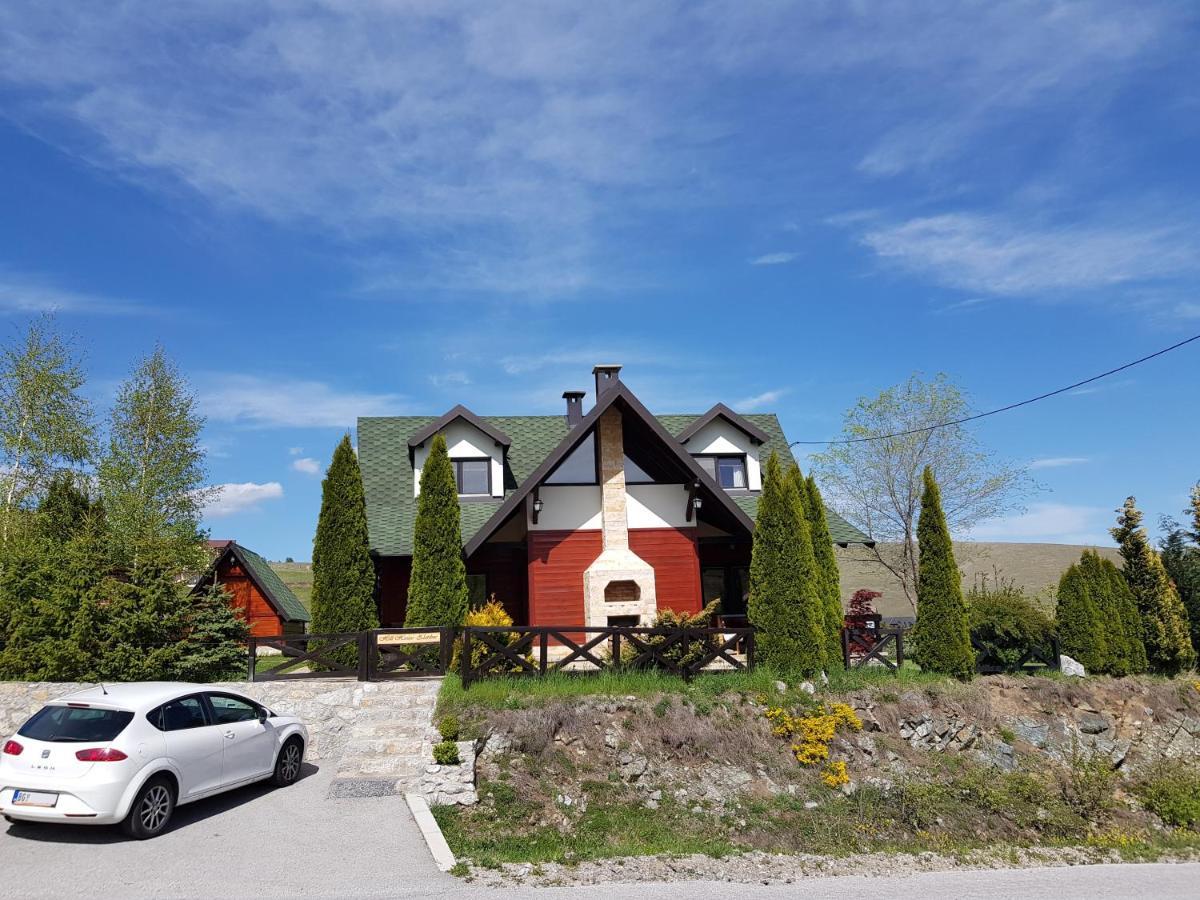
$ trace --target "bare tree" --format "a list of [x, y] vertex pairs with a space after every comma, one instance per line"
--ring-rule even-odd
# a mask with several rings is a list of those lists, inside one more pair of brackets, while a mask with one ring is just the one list
[[930, 466], [941, 488], [945, 517], [952, 533], [961, 532], [982, 521], [1012, 510], [1031, 483], [1024, 469], [1000, 463], [961, 425], [935, 427], [971, 414], [966, 394], [943, 373], [926, 382], [916, 373], [904, 383], [887, 389], [874, 398], [860, 398], [844, 417], [843, 441], [812, 457], [812, 466], [832, 507], [876, 541], [875, 548], [861, 548], [860, 558], [883, 567], [896, 578], [912, 608], [916, 609], [917, 554], [915, 538], [924, 467]]

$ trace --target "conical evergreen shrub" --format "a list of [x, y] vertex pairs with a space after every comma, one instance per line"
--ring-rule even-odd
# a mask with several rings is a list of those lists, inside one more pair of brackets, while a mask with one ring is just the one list
[[950, 536], [941, 502], [940, 491], [930, 468], [926, 467], [923, 474], [924, 486], [917, 530], [918, 543], [917, 618], [913, 631], [917, 662], [925, 670], [968, 680], [974, 676], [975, 657], [970, 638], [968, 619], [961, 584], [961, 575], [955, 560]]
[[748, 610], [750, 621], [757, 627], [756, 650], [760, 661], [779, 670], [811, 674], [820, 670], [823, 662], [823, 619], [811, 572], [816, 563], [805, 563], [804, 541], [807, 536], [807, 526], [793, 478], [784, 472], [776, 455], [772, 453], [767, 462], [753, 543]]
[[819, 591], [824, 611], [824, 621], [826, 634], [825, 653], [827, 667], [835, 667], [841, 658], [841, 632], [844, 625], [845, 613], [841, 598], [840, 575], [822, 497], [814, 477], [810, 475], [802, 482], [806, 493], [806, 508], [817, 567]]
[[[375, 595], [375, 571], [370, 555], [364, 489], [357, 457], [348, 435], [339, 442], [322, 485], [322, 500], [313, 549], [312, 563], [313, 579], [311, 632], [317, 634], [353, 633], [377, 628], [379, 624]], [[336, 651], [336, 658], [347, 666], [357, 663], [357, 648], [349, 646]]]
[[1096, 673], [1107, 671], [1109, 662], [1108, 649], [1098, 603], [1086, 573], [1080, 564], [1072, 564], [1061, 576], [1057, 592], [1056, 621], [1061, 651], [1084, 665], [1086, 671]]
[[1129, 497], [1119, 512], [1117, 525], [1110, 532], [1119, 546], [1123, 562], [1123, 574], [1136, 602], [1140, 614], [1143, 639], [1150, 669], [1163, 675], [1174, 675], [1194, 667], [1196, 660], [1196, 653], [1191, 641], [1186, 610], [1178, 593], [1166, 572], [1159, 556], [1150, 546], [1145, 530], [1141, 527], [1142, 515], [1133, 497]]
[[468, 611], [468, 593], [462, 549], [461, 518], [454, 472], [444, 437], [439, 434], [434, 437], [420, 476], [420, 492], [415, 523], [412, 567], [405, 622], [407, 627], [455, 626], [462, 624]]

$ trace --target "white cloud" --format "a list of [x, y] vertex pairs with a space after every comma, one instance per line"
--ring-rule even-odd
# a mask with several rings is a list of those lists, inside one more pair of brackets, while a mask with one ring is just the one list
[[0, 76], [7, 119], [90, 163], [160, 192], [190, 194], [274, 221], [316, 227], [339, 237], [384, 236], [416, 247], [417, 262], [384, 264], [404, 277], [375, 279], [384, 290], [401, 291], [421, 267], [453, 284], [554, 297], [613, 282], [610, 231], [650, 208], [744, 202], [746, 185], [769, 185], [769, 201], [790, 189], [796, 160], [747, 176], [742, 136], [754, 131], [763, 144], [791, 145], [790, 123], [821, 112], [818, 98], [854, 96], [848, 115], [822, 130], [846, 132], [838, 144], [861, 148], [863, 172], [888, 175], [962, 155], [991, 127], [1004, 127], [1011, 140], [1038, 140], [1041, 130], [1011, 128], [1006, 114], [1052, 102], [1081, 119], [1107, 99], [1140, 60], [1162, 61], [1162, 44], [1180, 34], [1171, 5], [1046, 4], [1031, 0], [1001, 4], [747, 4], [738, 0], [596, 4], [525, 0], [425, 3], [275, 2], [251, 9], [240, 4], [70, 4], [12, 0], [0, 5]]
[[288, 454], [291, 456], [298, 456], [302, 455], [304, 451], [303, 447], [295, 446], [297, 447], [290, 447], [288, 450]]
[[734, 409], [748, 412], [757, 410], [776, 402], [787, 393], [787, 389], [774, 389], [737, 400], [734, 405]]
[[443, 373], [433, 374], [428, 376], [428, 380], [434, 387], [441, 388], [457, 386], [465, 386], [471, 384], [471, 378], [466, 372], [460, 371], [451, 371]]
[[919, 274], [927, 275], [947, 286], [1000, 295], [1022, 295], [1078, 291], [1181, 276], [1200, 271], [1200, 246], [1192, 229], [1167, 225], [1057, 226], [1023, 225], [1002, 216], [955, 213], [912, 219], [901, 224], [871, 228], [860, 240], [880, 257]]
[[198, 378], [201, 411], [210, 420], [244, 424], [257, 427], [353, 428], [358, 417], [394, 414], [401, 408], [402, 398], [395, 394], [343, 391], [318, 381], [233, 374], [224, 374]]
[[777, 252], [760, 256], [750, 260], [750, 264], [756, 266], [769, 266], [789, 263], [798, 258], [799, 254], [794, 252]]
[[297, 459], [292, 462], [291, 467], [294, 471], [300, 472], [309, 475], [319, 475], [321, 467], [319, 462], [315, 459], [306, 457]]
[[1053, 503], [1035, 503], [1026, 512], [998, 518], [981, 524], [971, 530], [970, 538], [974, 540], [1110, 545], [1113, 541], [1107, 536], [1106, 525], [1112, 514], [1108, 509], [1088, 506]]
[[206, 518], [220, 518], [257, 510], [263, 502], [282, 498], [284, 494], [283, 488], [278, 482], [258, 483], [257, 482], [215, 484], [213, 497], [207, 504], [204, 511]]
[[0, 312], [23, 313], [51, 313], [140, 316], [157, 314], [152, 308], [127, 301], [83, 291], [76, 291], [57, 284], [43, 277], [9, 271], [0, 266]]
[[1086, 464], [1090, 462], [1090, 458], [1082, 457], [1048, 457], [1033, 460], [1028, 467], [1031, 469], [1037, 469], [1058, 468]]

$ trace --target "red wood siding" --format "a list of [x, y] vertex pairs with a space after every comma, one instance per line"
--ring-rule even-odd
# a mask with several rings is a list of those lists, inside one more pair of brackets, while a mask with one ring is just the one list
[[[599, 531], [538, 531], [529, 533], [529, 624], [580, 624], [584, 618], [583, 573], [602, 551], [602, 537]], [[699, 562], [695, 538], [686, 530], [670, 528], [636, 529], [630, 531], [630, 548], [654, 568], [658, 607], [696, 613], [702, 608]]]
[[629, 531], [630, 549], [655, 569], [655, 587], [658, 608], [691, 613], [698, 612], [702, 607], [699, 560], [695, 538], [688, 530], [672, 528], [634, 529]]
[[375, 559], [379, 596], [378, 602], [380, 623], [384, 627], [402, 627], [404, 623], [411, 570], [411, 557], [379, 557]]
[[551, 625], [582, 624], [584, 620], [584, 596], [583, 573], [602, 551], [602, 536], [600, 530], [590, 531], [531, 531], [528, 535], [529, 625]]
[[517, 625], [528, 622], [528, 599], [527, 552], [523, 544], [498, 543], [483, 545], [466, 563], [466, 570], [469, 575], [484, 575], [486, 579], [486, 590], [489, 595], [494, 594]]
[[260, 637], [278, 635], [284, 633], [284, 625], [280, 616], [275, 612], [274, 608], [237, 562], [232, 560], [220, 566], [216, 578], [231, 597], [231, 606], [240, 611], [248, 623], [251, 635]]

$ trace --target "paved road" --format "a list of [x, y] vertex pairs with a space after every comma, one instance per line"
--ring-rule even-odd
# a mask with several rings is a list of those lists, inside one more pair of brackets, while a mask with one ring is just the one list
[[180, 809], [174, 830], [147, 843], [126, 841], [117, 829], [94, 827], [0, 826], [0, 897], [25, 898], [99, 897], [114, 898], [219, 898], [223, 900], [267, 900], [278, 897], [343, 898], [537, 898], [541, 900], [684, 900], [691, 897], [735, 894], [741, 900], [804, 898], [920, 897], [924, 900], [1019, 897], [1025, 900], [1111, 900], [1136, 897], [1160, 900], [1195, 900], [1200, 894], [1200, 865], [1142, 865], [923, 874], [901, 878], [812, 878], [796, 884], [775, 886], [683, 883], [485, 891], [436, 870], [401, 797], [326, 800], [333, 767], [307, 766], [304, 779], [284, 791], [254, 786]]

